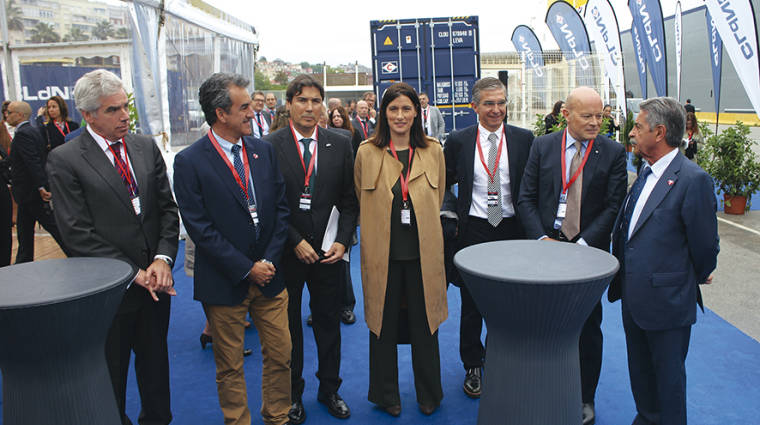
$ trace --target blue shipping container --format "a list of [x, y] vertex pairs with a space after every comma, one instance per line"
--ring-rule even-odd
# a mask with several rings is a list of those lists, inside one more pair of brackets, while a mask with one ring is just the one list
[[405, 82], [420, 92], [427, 92], [431, 103], [440, 109], [445, 120], [447, 133], [477, 123], [477, 118], [470, 106], [472, 85], [480, 76], [480, 66], [478, 16], [463, 17], [411, 19], [375, 21], [370, 21], [373, 59], [374, 89], [379, 102], [386, 88], [397, 82]]

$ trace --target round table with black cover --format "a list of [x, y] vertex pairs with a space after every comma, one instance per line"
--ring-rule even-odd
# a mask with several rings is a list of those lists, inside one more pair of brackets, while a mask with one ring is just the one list
[[135, 272], [129, 264], [120, 260], [99, 258], [70, 258], [40, 261], [0, 268], [0, 367], [3, 379], [3, 424], [8, 425], [51, 424], [104, 425], [121, 424], [105, 358], [105, 344], [107, 333], [127, 287]]
[[454, 261], [478, 308], [484, 318], [488, 331], [482, 395], [479, 406], [478, 423], [482, 425], [501, 424], [532, 425], [560, 424], [565, 425], [582, 424], [582, 408], [578, 343], [582, 327], [619, 267], [618, 261], [607, 252], [578, 244], [529, 240], [487, 242], [458, 251]]

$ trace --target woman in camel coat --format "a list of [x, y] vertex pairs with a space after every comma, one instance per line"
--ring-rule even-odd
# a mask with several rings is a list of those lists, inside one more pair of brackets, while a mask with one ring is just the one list
[[[356, 191], [360, 204], [361, 238], [361, 262], [365, 317], [370, 333], [370, 379], [369, 400], [383, 408], [391, 415], [398, 416], [401, 410], [398, 388], [397, 348], [401, 307], [407, 306], [409, 335], [411, 343], [417, 400], [423, 413], [430, 414], [439, 406], [442, 396], [437, 329], [448, 315], [443, 253], [443, 240], [439, 214], [445, 190], [445, 164], [442, 149], [437, 140], [425, 136], [420, 117], [420, 104], [416, 92], [408, 84], [398, 83], [390, 87], [383, 96], [376, 133], [359, 146], [354, 171]], [[405, 208], [409, 217], [408, 224], [403, 221]], [[404, 207], [404, 191], [407, 199]]]

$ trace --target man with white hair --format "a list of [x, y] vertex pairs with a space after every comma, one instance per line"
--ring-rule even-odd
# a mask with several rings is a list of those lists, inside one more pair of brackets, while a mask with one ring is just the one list
[[369, 107], [367, 101], [361, 100], [356, 103], [356, 117], [352, 120], [352, 124], [355, 130], [362, 136], [362, 140], [365, 140], [374, 133], [375, 125], [369, 116]]
[[126, 385], [131, 353], [135, 352], [135, 369], [142, 406], [138, 421], [142, 425], [171, 423], [167, 337], [170, 312], [170, 296], [175, 294], [171, 269], [177, 252], [179, 224], [177, 207], [172, 196], [161, 152], [151, 138], [129, 134], [128, 99], [120, 78], [110, 72], [99, 69], [86, 74], [77, 81], [74, 90], [75, 105], [87, 122], [87, 128], [77, 137], [52, 151], [48, 158], [47, 168], [54, 205], [54, 214], [70, 256], [115, 258], [125, 261], [138, 272], [126, 292], [109, 331], [106, 342], [106, 358], [115, 395], [123, 425], [132, 423], [125, 413]]

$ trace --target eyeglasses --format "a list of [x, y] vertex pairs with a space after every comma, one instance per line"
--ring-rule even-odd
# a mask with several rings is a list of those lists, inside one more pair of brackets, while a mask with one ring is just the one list
[[501, 100], [499, 101], [485, 101], [481, 103], [481, 106], [488, 108], [491, 108], [495, 106], [501, 107], [500, 108], [505, 106], [507, 102], [506, 100]]

